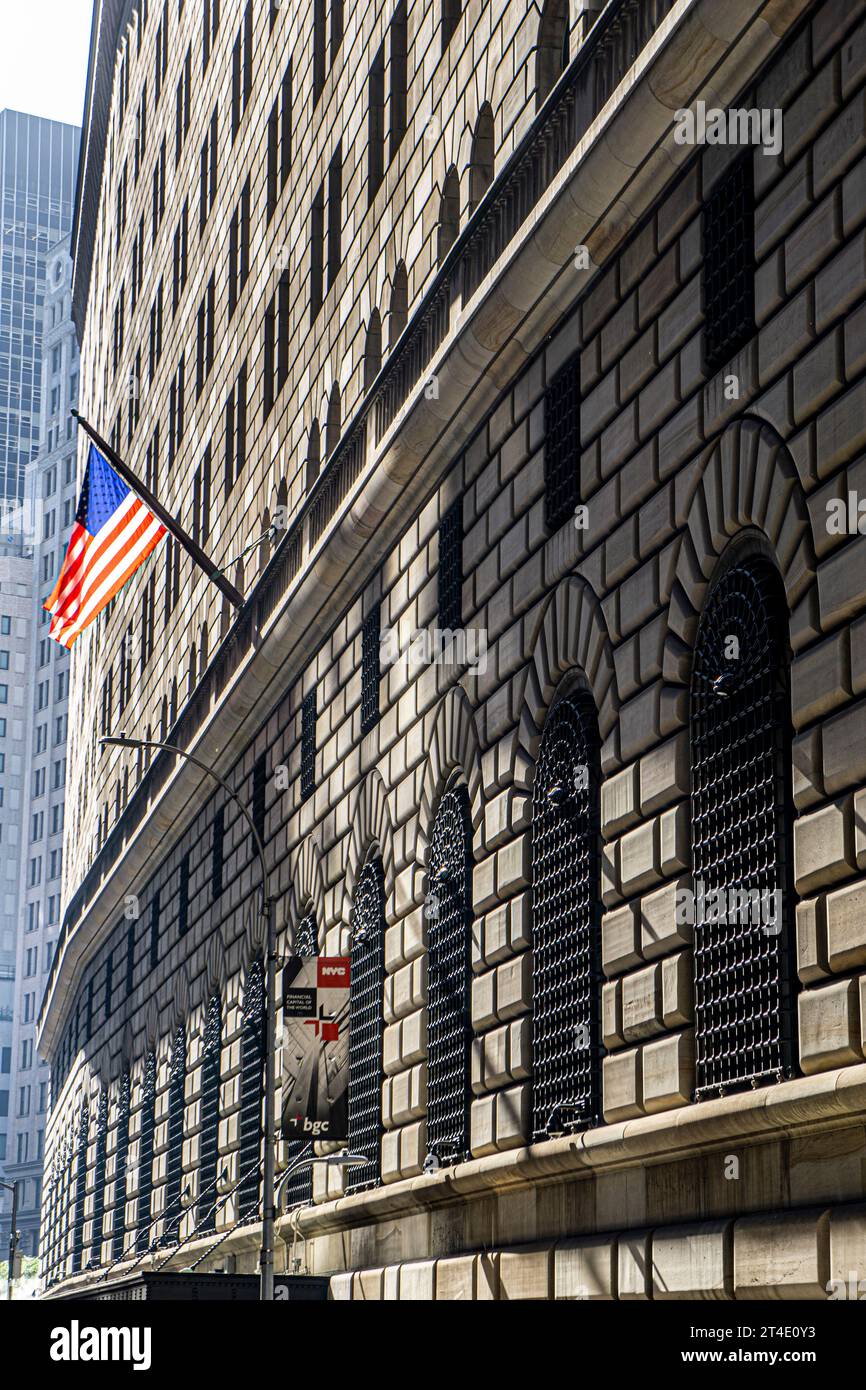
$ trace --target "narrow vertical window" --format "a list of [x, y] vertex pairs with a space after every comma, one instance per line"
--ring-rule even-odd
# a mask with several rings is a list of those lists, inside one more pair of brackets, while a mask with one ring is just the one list
[[557, 700], [547, 717], [538, 756], [532, 801], [533, 1095], [533, 1138], [540, 1139], [592, 1125], [599, 1117], [600, 884], [599, 741], [595, 711], [590, 698], [583, 690]]
[[323, 182], [319, 187], [312, 204], [310, 230], [310, 322], [314, 323], [323, 302], [324, 284], [324, 233], [325, 187]]
[[381, 606], [378, 601], [373, 606], [364, 621], [362, 631], [362, 681], [361, 704], [361, 730], [364, 735], [374, 728], [378, 722], [380, 710], [380, 650]]
[[102, 1264], [103, 1224], [105, 1204], [106, 1150], [108, 1113], [108, 1093], [104, 1088], [100, 1094], [98, 1103], [93, 1172], [93, 1205], [91, 1231], [91, 1244], [89, 1268], [97, 1268]]
[[462, 11], [462, 0], [442, 0], [441, 17], [441, 45], [443, 55], [447, 49], [459, 23]]
[[151, 901], [150, 924], [150, 969], [155, 970], [158, 964], [159, 952], [160, 920], [160, 893], [157, 888]]
[[113, 1197], [111, 1258], [112, 1262], [119, 1260], [124, 1250], [126, 1227], [127, 1170], [129, 1146], [130, 1097], [130, 1073], [125, 1071], [121, 1078], [118, 1100], [118, 1113], [115, 1144], [114, 1187]]
[[252, 817], [257, 832], [263, 843], [265, 839], [266, 815], [266, 788], [267, 784], [266, 755], [261, 753], [254, 764], [253, 772]]
[[324, 87], [326, 71], [326, 0], [313, 0], [313, 99], [314, 105], [318, 102]]
[[206, 1014], [203, 1040], [200, 1107], [201, 1125], [199, 1152], [200, 1176], [196, 1217], [199, 1228], [203, 1231], [213, 1230], [216, 1222], [217, 1184], [219, 1164], [219, 1142], [222, 1030], [221, 1000], [218, 993], [209, 998]]
[[367, 145], [368, 167], [368, 206], [373, 203], [376, 193], [382, 182], [384, 174], [385, 84], [384, 48], [380, 47], [373, 61], [368, 78], [368, 138]]
[[178, 936], [182, 937], [187, 933], [189, 922], [190, 854], [186, 853], [181, 860], [179, 874]]
[[303, 700], [301, 715], [301, 800], [307, 800], [315, 790], [315, 769], [317, 712], [316, 693], [313, 689]]
[[257, 960], [249, 968], [245, 987], [241, 1047], [241, 1072], [240, 1083], [241, 1103], [239, 1125], [239, 1166], [238, 1213], [241, 1222], [255, 1220], [259, 1214], [260, 1164], [261, 1159], [264, 1047], [264, 978], [261, 960]]
[[545, 524], [549, 532], [556, 531], [573, 517], [579, 497], [580, 416], [579, 359], [575, 357], [560, 370], [547, 389], [544, 400], [545, 441], [544, 448], [544, 477], [545, 483], [544, 504]]
[[769, 561], [758, 559], [732, 563], [711, 588], [699, 625], [693, 664], [690, 715], [692, 844], [695, 899], [694, 957], [695, 997], [696, 1099], [702, 1099], [792, 1076], [795, 1060], [795, 970], [792, 958], [792, 869], [791, 720], [787, 642], [788, 612], [782, 581]]
[[463, 574], [462, 570], [463, 504], [461, 496], [446, 511], [439, 526], [438, 605], [439, 625], [442, 630], [459, 630], [462, 625], [462, 596]]
[[85, 1101], [81, 1109], [76, 1136], [75, 1161], [75, 1172], [76, 1192], [74, 1206], [72, 1250], [72, 1273], [81, 1272], [83, 1259], [83, 1246], [87, 1169], [87, 1155], [89, 1128], [89, 1111]]
[[704, 205], [702, 223], [703, 239], [702, 286], [704, 317], [704, 365], [707, 373], [712, 374], [731, 359], [755, 333], [755, 274], [754, 219], [755, 214], [754, 161], [750, 151], [737, 159], [719, 181]]
[[472, 881], [471, 828], [467, 788], [460, 785], [443, 795], [433, 825], [429, 862], [428, 933], [428, 1096], [427, 1135], [429, 1151], [443, 1162], [459, 1161], [468, 1150], [471, 967], [470, 952], [472, 917], [471, 889]]
[[329, 289], [334, 282], [341, 264], [342, 198], [342, 161], [341, 146], [339, 143], [329, 166], [328, 175], [328, 235], [327, 258], [327, 283]]
[[347, 1171], [345, 1187], [350, 1192], [375, 1185], [379, 1181], [381, 1158], [382, 1020], [384, 973], [385, 902], [382, 863], [378, 857], [367, 861], [360, 875], [354, 898], [351, 927], [350, 981], [350, 1012], [348, 1114], [349, 1148], [352, 1153], [366, 1155], [367, 1163]]
[[172, 1044], [169, 1078], [167, 1112], [167, 1144], [165, 1190], [161, 1244], [175, 1243], [182, 1214], [181, 1201], [185, 1100], [184, 1095], [186, 1076], [186, 1040], [184, 1027], [180, 1027], [175, 1034]]
[[212, 896], [215, 901], [221, 895], [224, 885], [224, 851], [225, 829], [225, 807], [220, 807], [215, 814], [213, 824], [212, 873]]
[[146, 1058], [142, 1083], [142, 1094], [139, 1148], [138, 1181], [138, 1203], [136, 1233], [136, 1247], [139, 1252], [147, 1251], [150, 1244], [151, 1198], [153, 1187], [153, 1161], [155, 1121], [156, 1065], [154, 1052], [149, 1052]]
[[406, 0], [399, 1], [390, 25], [390, 159], [394, 158], [405, 134], [407, 114], [407, 23]]

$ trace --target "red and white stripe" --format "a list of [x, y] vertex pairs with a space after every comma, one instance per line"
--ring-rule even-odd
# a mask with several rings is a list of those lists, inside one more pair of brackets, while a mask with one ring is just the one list
[[91, 623], [164, 536], [167, 529], [133, 493], [129, 494], [102, 528], [92, 537], [78, 521], [73, 527], [65, 560], [54, 590], [43, 606], [53, 615], [48, 633], [62, 645], [69, 648], [87, 625]]

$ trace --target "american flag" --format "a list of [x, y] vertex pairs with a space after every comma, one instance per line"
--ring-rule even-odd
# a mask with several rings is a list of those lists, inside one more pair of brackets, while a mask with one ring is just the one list
[[65, 559], [53, 592], [43, 605], [52, 615], [48, 634], [68, 649], [147, 557], [166, 533], [166, 529], [120, 478], [95, 445], [91, 443], [82, 489]]

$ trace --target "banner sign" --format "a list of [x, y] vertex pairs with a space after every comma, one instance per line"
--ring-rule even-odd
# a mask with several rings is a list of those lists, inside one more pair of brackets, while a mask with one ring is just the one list
[[282, 1136], [288, 1140], [331, 1140], [345, 1143], [348, 1139], [349, 1007], [350, 959], [345, 957], [299, 956], [289, 959], [284, 971], [283, 1009]]

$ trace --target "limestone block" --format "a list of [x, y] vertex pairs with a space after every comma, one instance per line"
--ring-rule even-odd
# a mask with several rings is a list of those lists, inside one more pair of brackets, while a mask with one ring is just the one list
[[408, 1124], [393, 1132], [400, 1140], [399, 1158], [401, 1175], [405, 1178], [418, 1175], [423, 1171], [423, 1166], [427, 1153], [427, 1121], [423, 1119], [416, 1122]]
[[559, 1243], [554, 1251], [554, 1299], [561, 1300], [611, 1301], [615, 1298], [617, 1261], [616, 1237], [610, 1236], [591, 1236]]
[[436, 1260], [429, 1259], [401, 1265], [399, 1272], [399, 1301], [432, 1301], [434, 1297], [436, 1268]]
[[601, 813], [603, 835], [608, 839], [631, 826], [639, 818], [638, 805], [638, 764], [633, 764], [611, 777], [604, 779], [601, 788]]
[[383, 1034], [383, 1069], [387, 1077], [401, 1069], [401, 1049], [400, 1038], [402, 1023], [398, 1021], [385, 1027]]
[[645, 754], [640, 761], [640, 813], [645, 816], [662, 809], [670, 803], [689, 794], [689, 745], [688, 730], [683, 730]]
[[[383, 1184], [396, 1181], [401, 1177], [400, 1149], [401, 1129], [391, 1129], [384, 1132], [381, 1139], [381, 1171]], [[327, 1169], [322, 1169], [323, 1176], [321, 1200], [327, 1200], [327, 1187], [326, 1183]], [[318, 1164], [314, 1169], [314, 1202], [316, 1199], [316, 1181]]]
[[602, 1037], [605, 1048], [613, 1049], [624, 1045], [622, 1014], [622, 981], [618, 980], [604, 985], [602, 989]]
[[665, 958], [661, 963], [662, 991], [662, 1022], [667, 1029], [680, 1028], [693, 1022], [693, 980], [694, 966], [691, 951], [682, 951], [676, 955]]
[[508, 1067], [511, 1078], [515, 1080], [524, 1080], [532, 1074], [532, 1021], [531, 1016], [526, 1015], [510, 1022], [508, 1029], [509, 1044]]
[[[857, 1297], [857, 1301], [862, 1301], [866, 1292], [866, 1205], [838, 1207], [830, 1211], [830, 1262], [829, 1277], [831, 1281], [837, 1281], [836, 1288], [830, 1290], [839, 1298]], [[852, 1293], [854, 1284], [857, 1290]]]
[[691, 1299], [730, 1299], [733, 1295], [733, 1226], [731, 1221], [713, 1221], [656, 1230], [653, 1235], [651, 1277], [653, 1299], [660, 1300]]
[[436, 1263], [435, 1296], [436, 1301], [476, 1301], [476, 1256], [469, 1255], [451, 1258], [439, 1259]]
[[352, 1286], [355, 1275], [351, 1272], [347, 1272], [332, 1275], [329, 1282], [329, 1301], [352, 1301]]
[[549, 1246], [528, 1246], [523, 1248], [501, 1250], [499, 1257], [499, 1301], [530, 1300], [550, 1300], [553, 1296], [553, 1248]]
[[856, 865], [857, 869], [866, 869], [866, 790], [855, 792], [853, 800], [854, 850]]
[[797, 955], [799, 979], [804, 983], [809, 984], [826, 977], [830, 973], [827, 952], [826, 901], [824, 894], [799, 902], [796, 907]]
[[844, 980], [823, 987], [804, 991], [798, 996], [800, 1061], [803, 1072], [811, 1074], [863, 1060], [860, 1031], [859, 1004], [856, 980]]
[[491, 1090], [506, 1084], [509, 1080], [508, 1061], [508, 1040], [509, 1026], [506, 1024], [486, 1034], [483, 1039], [483, 1073], [484, 1089]]
[[620, 1301], [642, 1300], [649, 1299], [651, 1292], [651, 1232], [647, 1230], [641, 1231], [628, 1231], [620, 1234], [617, 1243], [617, 1283], [618, 1297]]
[[849, 798], [842, 798], [812, 813], [799, 817], [794, 826], [795, 874], [797, 892], [803, 896], [849, 875], [854, 869], [853, 827], [852, 806]]
[[[693, 936], [693, 925], [691, 921], [678, 922], [676, 917], [686, 915], [681, 911], [677, 913], [677, 895], [692, 890], [691, 878], [681, 877], [640, 899], [641, 951], [648, 960], [669, 953], [691, 943]], [[681, 897], [680, 902], [686, 901]]]
[[639, 921], [636, 904], [630, 903], [603, 915], [601, 924], [602, 966], [605, 974], [611, 976], [643, 963], [640, 951]]
[[474, 1157], [479, 1157], [496, 1152], [496, 1093], [477, 1098], [471, 1102], [470, 1117], [470, 1141], [471, 1151]]
[[825, 721], [822, 732], [823, 752], [823, 772], [825, 789], [828, 795], [837, 794], [848, 786], [866, 781], [866, 700]]
[[641, 1056], [643, 1107], [647, 1113], [654, 1113], [689, 1103], [694, 1089], [694, 1041], [692, 1031], [685, 1031], [648, 1043], [643, 1047]]
[[508, 898], [527, 888], [531, 881], [531, 835], [526, 831], [498, 850], [496, 854], [496, 877], [497, 893], [499, 898]]
[[677, 806], [666, 811], [660, 817], [660, 867], [662, 875], [666, 877], [682, 872], [689, 867], [691, 860], [691, 844], [690, 807], [688, 801], [682, 801]]
[[768, 1213], [741, 1218], [734, 1225], [734, 1296], [738, 1299], [821, 1299], [825, 1297], [829, 1273], [829, 1211], [809, 1209], [805, 1211]]
[[626, 975], [621, 982], [622, 1036], [626, 1042], [633, 1042], [656, 1033], [661, 1029], [661, 971], [658, 965], [652, 965]]
[[402, 1020], [400, 1040], [402, 1065], [406, 1066], [414, 1064], [425, 1059], [427, 1055], [427, 1009], [419, 1009]]
[[532, 967], [531, 952], [523, 952], [518, 956], [501, 964], [496, 971], [496, 1013], [498, 1018], [504, 1021], [528, 1010], [531, 1006], [532, 988]]
[[643, 1114], [641, 1064], [641, 1050], [636, 1048], [617, 1052], [603, 1058], [603, 1108], [605, 1120], [609, 1123]]
[[384, 1268], [377, 1268], [358, 1271], [353, 1275], [352, 1296], [353, 1301], [381, 1301], [383, 1297], [384, 1277]]
[[496, 970], [490, 970], [484, 974], [476, 976], [472, 981], [472, 1024], [475, 1031], [482, 1032], [492, 1027], [497, 1023], [496, 1006]]
[[627, 896], [638, 892], [654, 883], [658, 875], [658, 819], [652, 819], [624, 835], [619, 842], [620, 852], [620, 876], [622, 892]]
[[846, 702], [851, 697], [848, 634], [843, 628], [829, 638], [795, 657], [791, 668], [792, 690], [791, 697], [794, 726], [800, 729]]
[[861, 881], [844, 887], [828, 894], [826, 901], [827, 945], [829, 967], [834, 972], [841, 973], [866, 965], [866, 882]]
[[525, 1083], [496, 1093], [495, 1102], [496, 1145], [498, 1150], [502, 1150], [519, 1147], [526, 1143], [529, 1131], [529, 1117], [531, 1105], [531, 1093], [529, 1085]]

